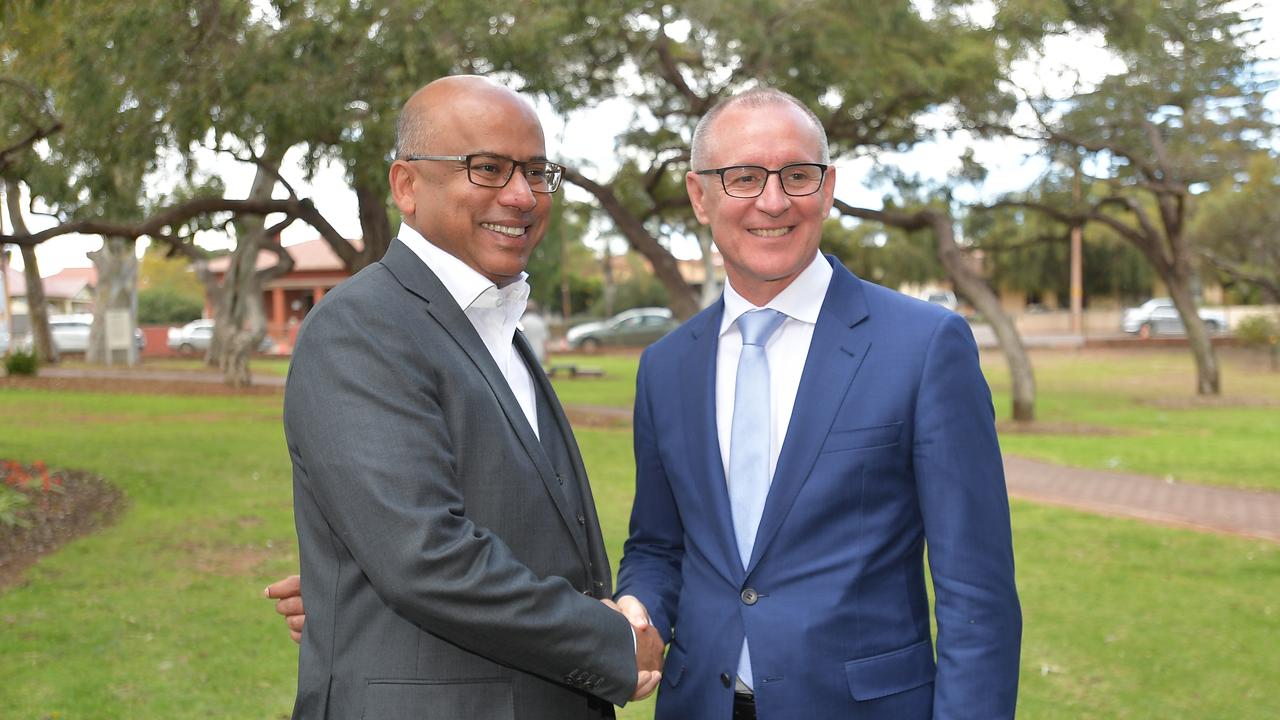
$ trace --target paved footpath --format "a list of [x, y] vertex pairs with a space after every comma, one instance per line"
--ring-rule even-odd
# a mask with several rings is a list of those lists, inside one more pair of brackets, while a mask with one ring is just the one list
[[1041, 461], [1005, 455], [1006, 481], [1010, 495], [1034, 501], [1070, 507], [1102, 514], [1134, 518], [1193, 529], [1238, 535], [1280, 542], [1280, 492], [1247, 490], [1167, 481], [1159, 478], [1120, 472], [1068, 468]]
[[[1245, 490], [1165, 481], [1159, 478], [1120, 472], [1070, 468], [1016, 456], [1005, 456], [1005, 467], [1009, 493], [1014, 497], [1108, 515], [1126, 517], [1198, 530], [1245, 536], [1280, 543], [1280, 492]], [[131, 379], [164, 381], [223, 382], [220, 373], [197, 371], [174, 371], [44, 368], [41, 376], [52, 377]], [[590, 406], [568, 406], [566, 411], [575, 421], [590, 424], [604, 420], [609, 424], [628, 423], [631, 410]], [[282, 386], [284, 377], [260, 374], [252, 380], [259, 385]]]

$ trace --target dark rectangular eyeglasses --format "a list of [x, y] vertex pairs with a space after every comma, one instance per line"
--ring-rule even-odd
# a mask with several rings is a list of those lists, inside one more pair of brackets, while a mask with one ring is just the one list
[[478, 186], [497, 188], [504, 188], [513, 176], [516, 168], [521, 168], [523, 176], [532, 191], [540, 193], [554, 193], [559, 187], [563, 177], [564, 168], [556, 163], [542, 160], [518, 161], [503, 156], [488, 154], [473, 154], [454, 156], [432, 155], [408, 155], [401, 159], [408, 161], [447, 161], [465, 163], [469, 181]]
[[739, 198], [753, 198], [759, 196], [763, 191], [770, 175], [778, 175], [784, 193], [791, 196], [805, 196], [815, 193], [821, 188], [828, 165], [816, 163], [797, 163], [784, 166], [774, 171], [760, 166], [742, 165], [696, 171], [700, 175], [719, 175], [725, 192], [729, 196]]

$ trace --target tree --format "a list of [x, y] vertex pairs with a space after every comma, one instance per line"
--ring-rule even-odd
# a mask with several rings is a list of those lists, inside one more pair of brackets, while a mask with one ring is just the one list
[[1264, 151], [1252, 155], [1244, 170], [1197, 199], [1197, 209], [1190, 226], [1189, 237], [1195, 249], [1229, 280], [1257, 288], [1265, 302], [1280, 303], [1280, 158]]
[[[1000, 68], [997, 38], [961, 18], [964, 2], [940, 4], [933, 18], [925, 20], [914, 3], [899, 1], [852, 8], [845, 2], [754, 2], [747, 11], [712, 1], [679, 6], [644, 7], [629, 14], [615, 40], [640, 78], [628, 92], [647, 112], [638, 112], [631, 129], [618, 140], [626, 161], [612, 179], [602, 181], [573, 168], [566, 177], [592, 194], [631, 246], [649, 261], [668, 291], [674, 312], [689, 318], [701, 305], [680, 275], [668, 246], [669, 238], [697, 236], [683, 184], [692, 125], [720, 98], [759, 82], [790, 92], [817, 113], [824, 125], [835, 157], [851, 157], [907, 148], [931, 136], [925, 115], [944, 106], [975, 124], [1001, 118], [1013, 105], [997, 87]], [[941, 263], [961, 293], [980, 293], [981, 277], [966, 272], [949, 218], [934, 217], [937, 209], [909, 213], [839, 204], [836, 209], [847, 216], [889, 224], [904, 230], [946, 231], [934, 243]], [[1012, 365], [1017, 392], [1016, 417], [1029, 419], [1034, 391], [1029, 363], [1013, 326], [988, 288], [980, 297], [966, 297], [1006, 330], [997, 333]]]
[[1256, 57], [1251, 33], [1255, 24], [1244, 19], [1237, 3], [1224, 0], [1179, 3], [1118, 1], [1102, 3], [1062, 3], [1059, 29], [1097, 28], [1106, 33], [1109, 47], [1124, 69], [1065, 99], [1028, 98], [1024, 104], [1038, 118], [1030, 132], [1008, 127], [1010, 134], [1039, 140], [1054, 160], [1085, 158], [1087, 200], [1077, 205], [1051, 204], [1026, 198], [1011, 198], [1003, 204], [1036, 209], [1066, 224], [1089, 223], [1105, 226], [1141, 251], [1166, 286], [1181, 317], [1197, 367], [1196, 389], [1199, 394], [1220, 393], [1219, 368], [1206, 326], [1197, 313], [1195, 292], [1197, 258], [1187, 233], [1194, 189], [1228, 182], [1233, 171], [1272, 129], [1264, 115], [1261, 86], [1253, 76]]

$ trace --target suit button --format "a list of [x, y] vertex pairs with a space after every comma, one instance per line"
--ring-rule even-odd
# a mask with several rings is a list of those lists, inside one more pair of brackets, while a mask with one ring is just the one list
[[577, 521], [580, 526], [585, 526], [585, 517], [582, 512], [578, 512], [576, 518]]
[[561, 473], [557, 473], [556, 475], [558, 483], [563, 486], [564, 484], [564, 478], [562, 474]]
[[742, 591], [740, 596], [743, 603], [747, 605], [754, 605], [758, 599], [758, 593], [752, 588], [747, 588]]
[[725, 673], [721, 673], [720, 678], [721, 684], [726, 688], [730, 688], [733, 684], [729, 674]]

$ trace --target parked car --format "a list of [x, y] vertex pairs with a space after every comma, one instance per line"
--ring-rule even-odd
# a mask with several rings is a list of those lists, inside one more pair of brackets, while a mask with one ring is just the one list
[[605, 346], [622, 346], [643, 347], [657, 340], [680, 325], [669, 309], [660, 307], [647, 307], [627, 310], [602, 321], [583, 323], [570, 328], [566, 335], [567, 347], [572, 350], [593, 351]]
[[[211, 344], [215, 322], [211, 319], [200, 319], [188, 323], [181, 328], [169, 328], [168, 333], [167, 344], [170, 349], [185, 354], [200, 352], [207, 352]], [[274, 340], [269, 336], [264, 336], [256, 351], [263, 353], [270, 352], [275, 346]]]
[[[54, 346], [59, 354], [87, 352], [94, 315], [87, 313], [49, 316], [50, 335]], [[141, 329], [135, 328], [133, 334], [135, 346], [141, 352], [147, 343]], [[29, 331], [17, 345], [26, 351], [34, 347], [34, 338]]]
[[951, 311], [956, 311], [958, 304], [956, 295], [950, 291], [935, 291], [926, 294], [921, 298], [928, 302], [940, 305]]
[[[1185, 334], [1185, 328], [1171, 298], [1152, 298], [1138, 307], [1126, 309], [1122, 319], [1122, 328], [1124, 332], [1145, 337], [1156, 335], [1172, 335]], [[1197, 313], [1211, 333], [1221, 332], [1227, 328], [1226, 316], [1222, 311], [1204, 308], [1200, 308]]]

